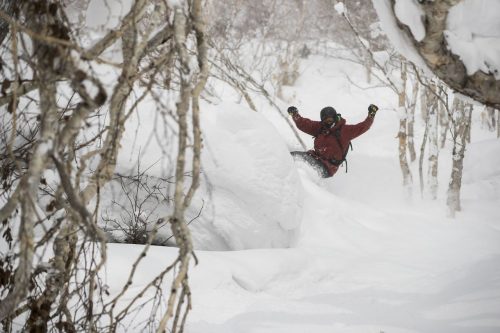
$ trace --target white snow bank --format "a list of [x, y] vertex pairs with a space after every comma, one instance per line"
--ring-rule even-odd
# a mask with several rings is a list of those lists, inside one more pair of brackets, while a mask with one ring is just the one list
[[206, 106], [202, 115], [202, 122], [205, 147], [202, 158], [203, 170], [206, 182], [205, 189], [198, 192], [198, 197], [208, 202], [199, 221], [191, 223], [195, 247], [201, 249], [229, 249], [233, 250], [254, 248], [287, 247], [292, 245], [299, 228], [302, 214], [302, 186], [285, 142], [268, 120], [260, 114], [232, 103], [225, 103], [215, 106]]

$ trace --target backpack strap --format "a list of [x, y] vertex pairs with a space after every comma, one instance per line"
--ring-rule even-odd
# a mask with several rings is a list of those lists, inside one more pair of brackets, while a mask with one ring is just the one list
[[[349, 151], [349, 148], [347, 148], [344, 152], [344, 148], [340, 140], [340, 132], [342, 127], [341, 127], [337, 129], [336, 129], [333, 134], [337, 141], [339, 146], [343, 152], [343, 156], [341, 160], [339, 160], [331, 159], [330, 162], [335, 165], [339, 166], [343, 164], [345, 161], [346, 165], [346, 174], [348, 170], [348, 164], [346, 158], [347, 155]], [[352, 144], [353, 143], [349, 142], [349, 146], [351, 149], [352, 151]]]

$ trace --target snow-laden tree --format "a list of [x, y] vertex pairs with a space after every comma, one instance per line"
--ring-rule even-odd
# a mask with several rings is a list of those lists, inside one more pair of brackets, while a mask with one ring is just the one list
[[[143, 297], [150, 288], [154, 296], [146, 302], [152, 308], [149, 329], [162, 332], [182, 330], [191, 299], [186, 275], [192, 254], [192, 243], [184, 215], [199, 184], [201, 139], [199, 120], [199, 97], [208, 77], [207, 48], [201, 1], [175, 2], [137, 0], [120, 4], [113, 2], [79, 2], [47, 0], [18, 2], [3, 0], [0, 4], [0, 81], [2, 86], [0, 100], [0, 154], [2, 186], [0, 194], [0, 322], [5, 331], [11, 331], [13, 321], [29, 332], [61, 331], [114, 332], [136, 309], [145, 306]], [[129, 274], [123, 289], [110, 296], [99, 274], [107, 261], [106, 235], [100, 223], [100, 206], [103, 190], [114, 177], [127, 121], [141, 111], [157, 114], [172, 131], [173, 142], [170, 213], [157, 220], [145, 240], [146, 245], [139, 258], [124, 270]], [[179, 250], [179, 256], [135, 296], [130, 294], [130, 287], [139, 263], [145, 255], [159, 227], [169, 225]], [[104, 24], [88, 27], [94, 15], [98, 16], [108, 10], [112, 15], [103, 18]], [[173, 273], [172, 286], [164, 293], [161, 285], [167, 272]], [[99, 6], [87, 18], [85, 14], [89, 5]], [[149, 101], [148, 108], [137, 108], [145, 100]]]
[[[500, 6], [498, 1], [479, 0], [475, 1], [463, 0], [443, 0], [439, 1], [421, 0], [372, 0], [383, 26], [389, 37], [396, 47], [405, 57], [421, 66], [426, 67], [450, 87], [457, 92], [489, 106], [500, 109], [500, 91], [499, 60], [487, 54], [494, 54], [498, 47], [499, 34], [498, 27]], [[480, 43], [474, 43], [477, 38], [483, 38]]]

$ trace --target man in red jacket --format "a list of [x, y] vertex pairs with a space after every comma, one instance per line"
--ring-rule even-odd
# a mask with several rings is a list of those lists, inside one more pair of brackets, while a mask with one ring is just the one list
[[378, 107], [372, 104], [368, 108], [368, 116], [363, 122], [353, 125], [347, 125], [345, 119], [340, 116], [333, 107], [329, 106], [322, 109], [320, 115], [321, 121], [314, 121], [300, 116], [296, 107], [290, 106], [287, 111], [292, 117], [298, 129], [314, 137], [314, 150], [310, 150], [306, 152], [292, 152], [292, 156], [302, 158], [314, 166], [317, 166], [322, 176], [326, 178], [333, 176], [337, 171], [340, 165], [344, 162], [350, 145], [351, 140], [366, 132], [371, 127]]

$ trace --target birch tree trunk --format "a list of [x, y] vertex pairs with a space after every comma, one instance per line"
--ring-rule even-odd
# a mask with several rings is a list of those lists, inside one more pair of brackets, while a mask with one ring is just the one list
[[485, 112], [486, 110], [486, 120], [485, 118], [486, 125], [489, 131], [494, 132], [497, 126], [496, 125], [495, 109], [491, 107], [486, 107]]
[[466, 138], [470, 121], [469, 114], [472, 110], [472, 105], [467, 105], [462, 101], [456, 98], [453, 105], [453, 120], [452, 137], [453, 141], [452, 162], [452, 168], [451, 177], [448, 189], [447, 198], [447, 204], [450, 216], [455, 217], [456, 212], [461, 211], [461, 200], [460, 196], [462, 180], [463, 164], [467, 142]]
[[497, 127], [497, 138], [500, 138], [500, 109], [496, 109], [497, 119], [497, 123], [496, 121]]
[[[468, 125], [466, 135], [466, 139], [467, 143], [471, 143], [471, 131], [472, 127]], [[468, 122], [471, 123], [472, 121], [472, 109], [473, 107], [471, 105], [471, 112], [468, 113]]]
[[428, 88], [428, 82], [425, 86], [424, 91], [421, 93], [420, 98], [420, 106], [421, 119], [426, 123], [428, 119], [428, 102], [427, 98], [428, 94], [427, 90]]
[[428, 157], [429, 164], [428, 168], [429, 182], [429, 189], [431, 197], [433, 200], [437, 199], [438, 183], [438, 156], [439, 152], [438, 139], [438, 100], [436, 94], [436, 85], [431, 82], [430, 87], [427, 92], [427, 101], [429, 116], [429, 132], [428, 136], [429, 142], [429, 159]]
[[372, 81], [372, 74], [373, 64], [373, 60], [370, 54], [367, 50], [362, 50], [364, 57], [364, 67], [365, 65], [367, 83], [370, 84]]
[[429, 118], [428, 115], [425, 121], [425, 130], [420, 149], [419, 162], [419, 176], [420, 190], [421, 198], [425, 197], [424, 196], [424, 183], [423, 168], [425, 152], [425, 148], [427, 143], [429, 130]]
[[406, 93], [405, 89], [407, 80], [406, 65], [402, 60], [401, 63], [401, 76], [402, 86], [401, 90], [398, 94], [398, 100], [399, 130], [398, 134], [399, 144], [399, 160], [403, 178], [403, 185], [406, 189], [409, 195], [411, 193], [411, 189], [412, 177], [410, 169], [408, 164], [406, 152], [407, 152], [407, 127], [408, 115], [406, 105]]
[[416, 105], [418, 97], [419, 89], [419, 84], [417, 80], [414, 80], [412, 92], [412, 97], [411, 102], [408, 108], [408, 127], [407, 131], [408, 135], [408, 148], [410, 156], [410, 161], [413, 162], [416, 160], [416, 154], [414, 140], [414, 129], [415, 117]]
[[439, 105], [439, 114], [440, 136], [440, 148], [444, 148], [446, 143], [447, 134], [449, 130], [450, 126], [450, 121], [449, 116], [447, 112], [447, 105], [443, 104], [447, 101], [446, 100], [444, 92], [445, 87], [441, 87], [442, 93], [440, 94], [441, 98], [441, 99], [438, 105]]
[[[179, 55], [180, 68], [179, 73], [181, 86], [180, 96], [177, 105], [177, 111], [179, 126], [178, 154], [176, 164], [176, 180], [174, 196], [174, 212], [170, 218], [171, 228], [179, 249], [179, 269], [172, 283], [171, 290], [167, 303], [167, 307], [157, 329], [157, 333], [166, 333], [168, 320], [173, 317], [173, 323], [170, 332], [183, 332], [187, 314], [191, 308], [191, 294], [188, 282], [188, 269], [193, 250], [191, 235], [186, 223], [184, 215], [199, 184], [201, 144], [201, 133], [199, 119], [199, 98], [208, 78], [207, 43], [205, 33], [205, 24], [202, 15], [202, 0], [194, 0], [188, 17], [181, 6], [175, 7], [174, 22], [174, 37], [176, 51]], [[192, 80], [189, 54], [186, 45], [186, 32], [188, 28], [186, 17], [191, 18], [194, 31], [196, 36], [198, 65], [200, 70], [197, 82], [192, 87]], [[194, 153], [192, 164], [193, 168], [191, 184], [188, 192], [184, 195], [185, 179], [185, 173], [188, 132], [187, 117], [191, 101], [192, 106], [193, 146]], [[182, 310], [183, 304], [187, 300], [186, 309]]]

